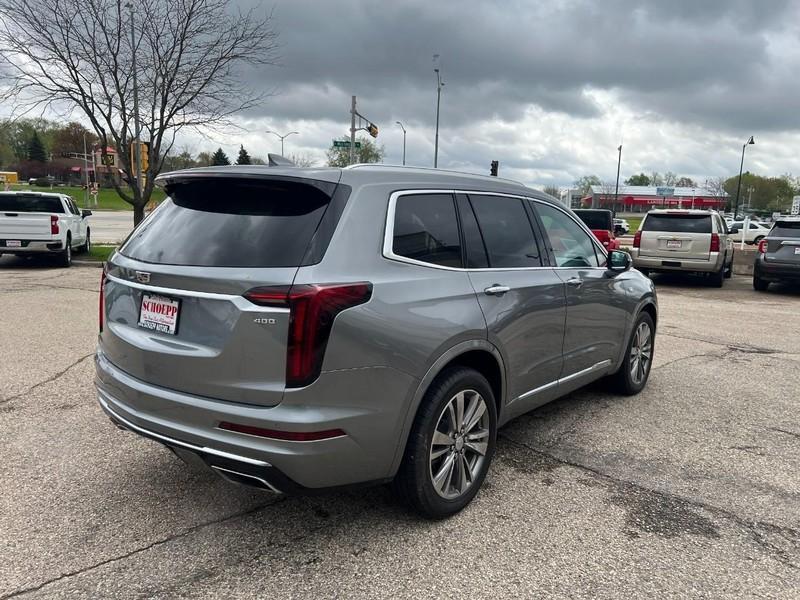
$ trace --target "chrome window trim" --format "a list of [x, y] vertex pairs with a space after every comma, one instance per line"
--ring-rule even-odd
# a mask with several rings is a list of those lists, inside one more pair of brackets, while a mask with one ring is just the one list
[[170, 288], [138, 283], [107, 274], [106, 279], [122, 285], [145, 291], [172, 296], [218, 300], [231, 302], [242, 311], [257, 312], [280, 313], [290, 313], [288, 308], [260, 306], [252, 303], [243, 296], [231, 294], [216, 293]]
[[448, 194], [452, 195], [459, 194], [475, 194], [514, 198], [524, 200], [534, 200], [534, 197], [506, 193], [470, 190], [446, 189], [413, 189], [396, 191], [390, 195], [384, 234], [382, 254], [384, 258], [398, 262], [447, 271], [462, 272], [494, 272], [517, 271], [532, 271], [550, 269], [555, 268], [548, 266], [521, 267], [475, 268], [453, 267], [434, 264], [398, 255], [393, 252], [394, 223], [397, 201], [399, 197], [407, 195], [430, 194]]

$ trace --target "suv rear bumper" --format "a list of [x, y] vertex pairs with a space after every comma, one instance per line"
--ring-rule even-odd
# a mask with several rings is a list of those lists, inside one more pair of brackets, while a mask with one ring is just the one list
[[[417, 379], [393, 369], [381, 367], [324, 372], [317, 381], [304, 388], [286, 391], [282, 404], [268, 408], [209, 399], [154, 386], [130, 376], [108, 361], [99, 349], [96, 355], [96, 383], [99, 405], [118, 426], [166, 445], [185, 460], [203, 464], [228, 479], [284, 493], [294, 493], [389, 479], [410, 399], [418, 384]], [[281, 431], [319, 431], [342, 428], [346, 435], [317, 441], [301, 442], [280, 440], [239, 433], [218, 428], [221, 421]]]
[[711, 253], [708, 260], [688, 259], [683, 259], [678, 256], [640, 256], [638, 249], [633, 249], [632, 255], [633, 261], [633, 266], [638, 269], [645, 269], [649, 271], [678, 271], [712, 273], [719, 271], [722, 266], [722, 262], [724, 259], [724, 254], [715, 252]]
[[800, 281], [800, 264], [780, 263], [765, 261], [763, 255], [759, 255], [755, 260], [754, 269], [754, 273], [755, 277], [765, 280], [774, 282], [785, 281]]

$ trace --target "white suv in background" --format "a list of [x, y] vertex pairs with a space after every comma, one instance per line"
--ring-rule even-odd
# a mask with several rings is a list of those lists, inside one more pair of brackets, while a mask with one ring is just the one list
[[653, 210], [647, 213], [635, 235], [631, 253], [635, 267], [644, 273], [677, 271], [707, 273], [715, 286], [722, 287], [724, 279], [731, 277], [734, 253], [733, 244], [724, 221], [717, 212], [706, 210]]

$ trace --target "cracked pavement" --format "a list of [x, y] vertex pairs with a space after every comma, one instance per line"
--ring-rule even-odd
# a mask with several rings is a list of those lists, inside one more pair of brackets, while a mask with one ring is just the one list
[[2, 257], [0, 261], [0, 337], [4, 351], [0, 375], [0, 598], [191, 598], [576, 597], [629, 597], [787, 598], [800, 596], [800, 389], [800, 290], [785, 289], [756, 294], [747, 278], [736, 277], [719, 291], [691, 278], [656, 279], [661, 309], [654, 367], [648, 387], [640, 396], [622, 399], [594, 385], [517, 419], [499, 432], [498, 451], [483, 489], [469, 509], [444, 522], [421, 521], [398, 504], [384, 486], [307, 498], [287, 498], [234, 486], [208, 473], [191, 471], [161, 446], [113, 427], [96, 404], [92, 384], [99, 270], [94, 268], [55, 269]]

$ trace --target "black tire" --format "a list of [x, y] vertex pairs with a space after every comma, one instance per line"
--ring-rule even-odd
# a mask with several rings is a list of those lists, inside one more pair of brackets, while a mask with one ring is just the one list
[[769, 282], [760, 278], [754, 273], [753, 282], [753, 286], [756, 291], [767, 291], [769, 286]]
[[732, 257], [728, 268], [725, 270], [724, 275], [725, 278], [728, 279], [732, 278], [733, 274], [733, 268], [735, 257], [735, 250], [732, 254]]
[[72, 261], [72, 257], [71, 236], [67, 233], [66, 241], [66, 245], [64, 250], [58, 255], [57, 264], [64, 268], [70, 268]]
[[[648, 381], [654, 355], [655, 345], [655, 327], [651, 316], [646, 312], [641, 312], [637, 318], [626, 346], [625, 356], [618, 370], [608, 377], [608, 381], [613, 391], [623, 395], [634, 395], [640, 393]], [[635, 380], [632, 374], [633, 365], [632, 356], [634, 344], [637, 340], [637, 334], [642, 324], [646, 325], [649, 331], [649, 356], [640, 380]]]
[[[488, 470], [495, 448], [497, 424], [497, 416], [495, 399], [491, 388], [485, 377], [475, 370], [463, 367], [455, 367], [444, 370], [432, 383], [421, 403], [409, 436], [401, 466], [393, 482], [393, 487], [400, 497], [421, 515], [435, 519], [445, 518], [463, 509], [477, 494]], [[446, 414], [449, 405], [459, 393], [467, 391], [476, 392], [483, 401], [485, 409], [476, 426], [488, 428], [488, 435], [479, 439], [486, 439], [485, 455], [481, 456], [464, 444], [466, 436], [461, 435], [460, 442], [455, 438], [451, 447], [443, 444], [438, 444], [443, 453], [440, 457], [432, 458], [434, 431], [442, 432], [440, 426], [450, 420]], [[453, 464], [463, 465], [458, 461], [459, 454], [468, 465], [472, 459], [475, 470], [465, 488], [454, 497], [445, 497], [435, 488], [433, 470], [438, 469], [443, 473], [448, 459]], [[456, 468], [452, 468], [444, 484], [445, 491], [450, 491], [451, 477], [458, 477]], [[464, 409], [465, 417], [471, 401], [468, 397]]]
[[764, 240], [764, 236], [763, 235], [759, 235], [753, 240], [752, 245], [758, 245], [763, 238]]
[[91, 244], [90, 229], [87, 228], [86, 237], [86, 241], [82, 245], [78, 247], [77, 252], [84, 254], [88, 254], [91, 248]]
[[722, 288], [724, 283], [725, 275], [725, 263], [723, 258], [723, 263], [718, 271], [714, 273], [710, 274], [710, 283], [713, 287]]

